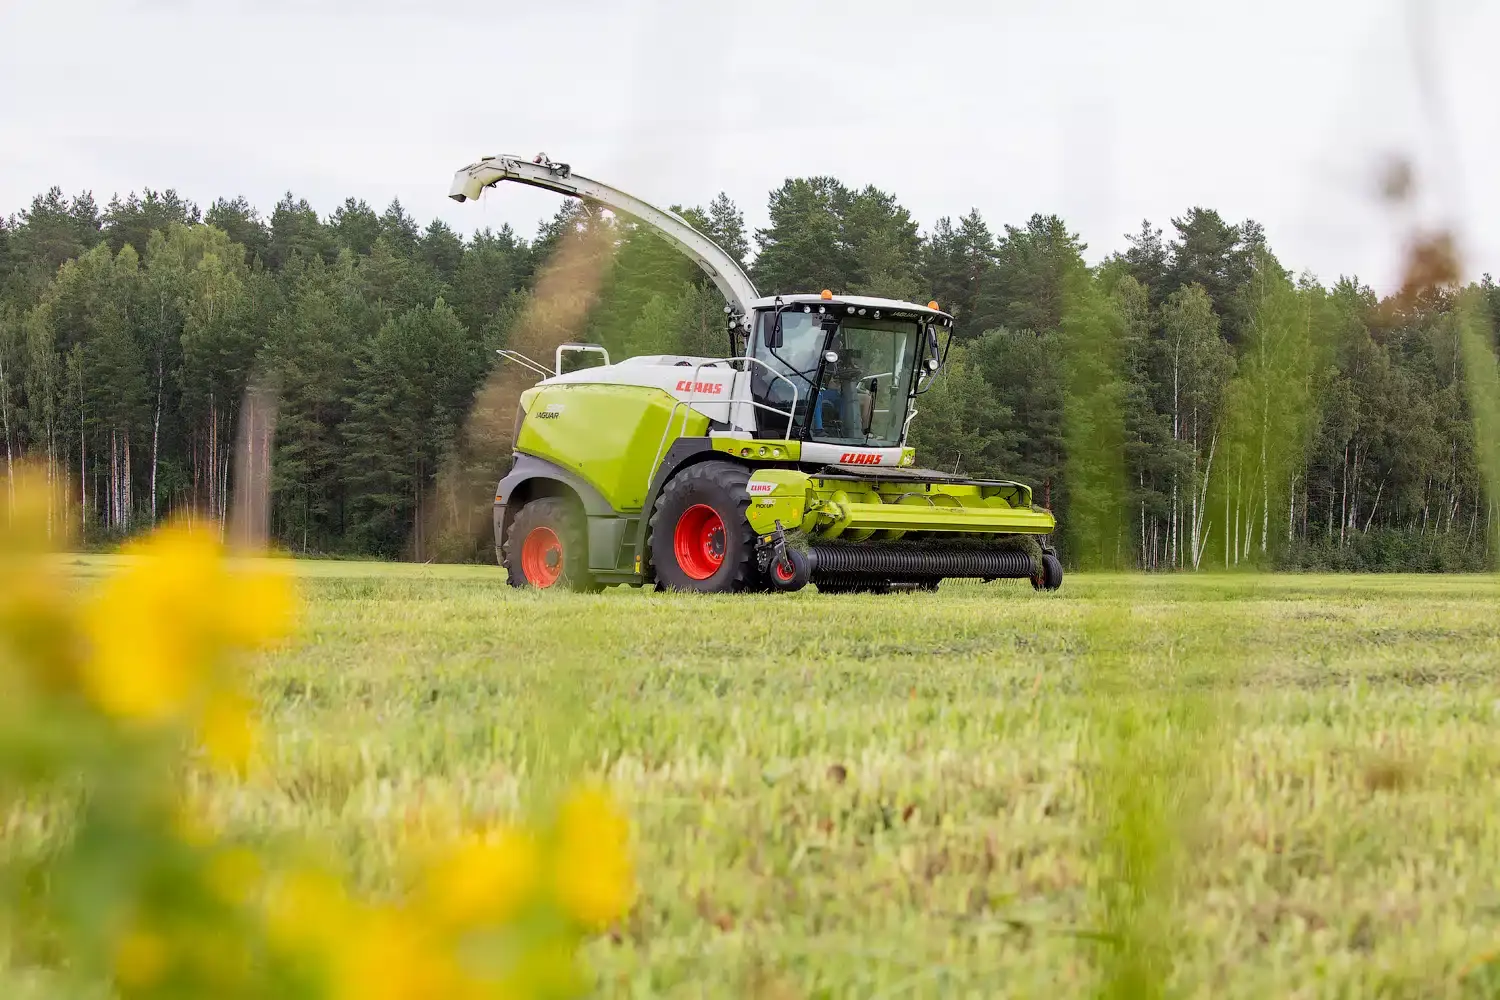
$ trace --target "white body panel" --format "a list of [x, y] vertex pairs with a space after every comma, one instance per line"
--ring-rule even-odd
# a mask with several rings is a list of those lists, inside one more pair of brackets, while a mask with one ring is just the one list
[[902, 447], [884, 448], [872, 448], [816, 442], [804, 442], [801, 447], [801, 460], [805, 462], [875, 467], [886, 466], [900, 466], [903, 451]]
[[[592, 367], [544, 379], [539, 385], [594, 384], [627, 385], [661, 389], [710, 420], [728, 424], [736, 432], [755, 432], [757, 409], [750, 404], [750, 373], [737, 371], [720, 359], [665, 355], [626, 358], [615, 364]], [[808, 441], [802, 444], [802, 461], [838, 465], [900, 467], [903, 447], [876, 448]], [[785, 433], [784, 417], [774, 413], [760, 412], [760, 417], [771, 428]]]
[[718, 359], [667, 355], [628, 358], [614, 364], [582, 369], [542, 380], [540, 385], [587, 384], [628, 385], [661, 389], [711, 420], [726, 423], [746, 431], [754, 431], [753, 407], [735, 404], [737, 400], [750, 398], [749, 374], [735, 371]]
[[797, 293], [757, 298], [749, 302], [751, 310], [768, 310], [778, 305], [796, 307], [823, 307], [838, 315], [854, 314], [871, 316], [875, 313], [885, 311], [917, 314], [946, 319], [949, 314], [918, 303], [875, 297], [838, 294], [824, 300], [820, 294]]

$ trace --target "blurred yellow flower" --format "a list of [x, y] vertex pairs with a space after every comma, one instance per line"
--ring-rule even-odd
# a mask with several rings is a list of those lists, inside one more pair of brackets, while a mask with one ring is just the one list
[[257, 740], [257, 730], [250, 701], [238, 693], [219, 689], [211, 694], [205, 707], [200, 727], [201, 741], [211, 763], [221, 771], [238, 775], [246, 774]]
[[155, 724], [179, 717], [202, 695], [215, 659], [228, 647], [256, 647], [286, 634], [292, 625], [294, 599], [290, 577], [282, 572], [230, 568], [215, 533], [177, 522], [121, 549], [132, 562], [107, 580], [84, 614], [91, 652], [84, 669], [85, 686], [96, 703], [113, 716]]
[[628, 822], [607, 791], [589, 785], [576, 791], [563, 804], [559, 813], [557, 850], [554, 877], [559, 900], [567, 911], [586, 928], [599, 930], [622, 918], [635, 899], [634, 867], [630, 851]]
[[[53, 510], [62, 508], [62, 497], [57, 485], [48, 475], [45, 467], [34, 461], [21, 461], [10, 470], [11, 480], [10, 489], [0, 493], [0, 557], [33, 556], [59, 549], [68, 539], [72, 526], [71, 520], [61, 523], [50, 516]], [[0, 574], [0, 585], [4, 582], [4, 574]]]
[[340, 882], [329, 874], [312, 869], [299, 869], [284, 875], [271, 886], [267, 896], [265, 915], [267, 936], [272, 945], [284, 951], [302, 953], [327, 951], [343, 939], [355, 911]]
[[[76, 658], [72, 644], [73, 612], [60, 579], [40, 559], [0, 560], [0, 691], [6, 691], [14, 681], [24, 681], [28, 688], [39, 693], [52, 694], [75, 690], [77, 685]], [[12, 673], [17, 666], [24, 669]]]
[[506, 827], [485, 836], [471, 836], [435, 865], [429, 873], [424, 887], [426, 904], [439, 921], [449, 928], [465, 929], [487, 924], [505, 923], [513, 918], [532, 898], [538, 885], [541, 866], [539, 848], [534, 837], [522, 830]]
[[183, 712], [203, 684], [209, 653], [204, 625], [212, 607], [222, 595], [219, 584], [218, 545], [207, 533], [176, 524], [121, 550], [137, 561], [106, 580], [95, 600], [86, 609], [85, 624], [91, 643], [91, 655], [85, 667], [85, 681], [92, 697], [106, 712], [124, 718], [160, 723]]
[[335, 1000], [434, 1000], [458, 996], [468, 991], [454, 955], [429, 933], [409, 912], [393, 907], [377, 907], [360, 912], [348, 926], [348, 932], [335, 953], [332, 968], [332, 995]]
[[227, 641], [242, 648], [260, 648], [271, 644], [293, 632], [296, 619], [295, 593], [289, 572], [276, 563], [270, 563], [277, 568], [240, 568], [233, 571], [228, 581], [228, 591], [222, 624]]
[[135, 927], [125, 932], [116, 944], [114, 956], [114, 972], [116, 981], [120, 986], [134, 990], [144, 990], [160, 982], [168, 966], [169, 952], [167, 943], [158, 933]]

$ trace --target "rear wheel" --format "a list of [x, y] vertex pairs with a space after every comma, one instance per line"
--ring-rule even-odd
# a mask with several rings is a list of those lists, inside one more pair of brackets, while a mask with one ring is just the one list
[[649, 547], [657, 582], [672, 590], [711, 593], [751, 590], [756, 582], [755, 536], [747, 520], [749, 470], [739, 465], [721, 461], [709, 461], [690, 466], [667, 483], [655, 504], [651, 519]]
[[547, 497], [529, 502], [517, 513], [508, 530], [504, 547], [504, 560], [510, 584], [516, 587], [584, 591], [600, 589], [588, 572], [586, 521], [581, 512], [564, 498]]

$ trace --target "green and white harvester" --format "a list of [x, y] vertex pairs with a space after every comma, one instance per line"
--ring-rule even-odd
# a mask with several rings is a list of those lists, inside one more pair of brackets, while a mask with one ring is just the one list
[[[1019, 482], [969, 478], [915, 467], [916, 455], [905, 443], [919, 400], [943, 366], [954, 320], [937, 305], [822, 292], [762, 296], [732, 257], [683, 219], [542, 157], [495, 156], [458, 170], [449, 196], [462, 203], [501, 181], [514, 181], [595, 202], [651, 226], [704, 269], [725, 297], [730, 357], [644, 356], [613, 362], [598, 344], [563, 344], [549, 367], [509, 350], [499, 353], [541, 377], [520, 395], [510, 470], [497, 486], [492, 513], [498, 557], [514, 586], [587, 590], [618, 584], [710, 593], [799, 589], [811, 582], [824, 592], [935, 588], [944, 578], [1029, 579], [1040, 591], [1059, 588], [1063, 569], [1047, 540], [1056, 526], [1051, 512], [1033, 505], [1032, 490]], [[564, 371], [582, 353], [604, 363]]]

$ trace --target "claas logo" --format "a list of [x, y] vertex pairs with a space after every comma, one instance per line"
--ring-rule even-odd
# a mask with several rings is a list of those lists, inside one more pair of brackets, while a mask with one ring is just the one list
[[691, 380], [681, 380], [676, 383], [676, 391], [683, 392], [691, 392], [701, 394], [721, 394], [723, 390], [723, 383], [711, 383], [695, 382]]
[[849, 465], [879, 465], [882, 457], [877, 453], [854, 453], [843, 453], [840, 458], [839, 463]]

